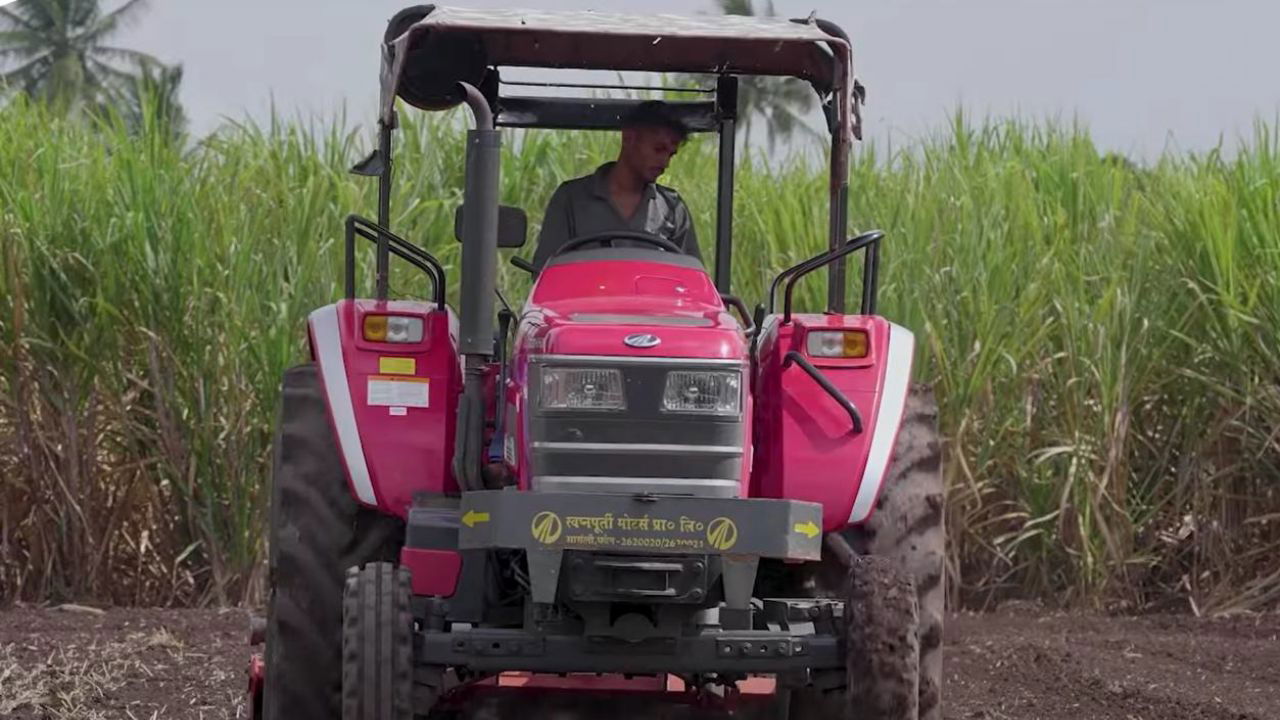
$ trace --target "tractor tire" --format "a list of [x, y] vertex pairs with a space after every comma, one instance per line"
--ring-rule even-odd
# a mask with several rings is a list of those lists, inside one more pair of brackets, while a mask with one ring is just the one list
[[932, 390], [917, 385], [910, 390], [890, 469], [872, 515], [866, 523], [844, 533], [850, 545], [858, 555], [887, 558], [913, 581], [917, 595], [919, 639], [919, 720], [942, 720], [942, 699], [943, 629], [945, 605], [945, 562], [944, 487], [937, 407]]
[[[936, 401], [928, 387], [914, 386], [909, 391], [900, 430], [896, 440], [891, 465], [873, 513], [865, 524], [840, 532], [859, 559], [880, 558], [888, 562], [914, 584], [917, 604], [916, 613], [918, 688], [917, 713], [906, 720], [942, 720], [942, 644], [945, 601], [945, 572], [944, 487], [941, 469], [941, 448], [938, 437]], [[825, 693], [812, 686], [793, 690], [789, 713], [793, 720], [842, 717], [838, 708], [849, 689], [832, 687], [844, 683], [828, 680]], [[793, 591], [800, 596], [839, 597], [847, 590], [847, 570], [837, 558], [825, 555], [822, 563]]]
[[913, 581], [888, 558], [867, 556], [856, 558], [849, 572], [845, 611], [846, 662], [845, 667], [846, 679], [844, 717], [862, 720], [917, 720], [919, 716], [919, 649], [917, 629], [918, 604]]
[[410, 578], [408, 572], [391, 563], [371, 563], [359, 569], [353, 568], [348, 572], [343, 602], [342, 677], [342, 720], [413, 720], [413, 619], [410, 607]]
[[360, 506], [351, 494], [331, 426], [318, 368], [311, 364], [291, 368], [284, 374], [281, 407], [275, 442], [269, 522], [269, 589], [265, 657], [264, 719], [273, 720], [295, 719], [336, 720], [341, 717], [343, 584], [347, 568], [378, 560], [395, 559], [404, 536], [403, 521]]

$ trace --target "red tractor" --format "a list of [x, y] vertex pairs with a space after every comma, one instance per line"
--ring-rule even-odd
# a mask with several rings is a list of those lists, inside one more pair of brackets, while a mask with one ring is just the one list
[[[270, 593], [263, 658], [252, 663], [250, 705], [256, 717], [359, 720], [452, 717], [492, 698], [641, 693], [706, 712], [763, 713], [779, 717], [940, 718], [943, 601], [943, 499], [934, 400], [911, 385], [913, 333], [875, 314], [879, 232], [845, 237], [849, 147], [857, 133], [861, 87], [854, 82], [848, 36], [828, 21], [463, 10], [422, 5], [393, 17], [384, 40], [378, 149], [353, 170], [380, 180], [378, 222], [352, 216], [346, 221], [346, 297], [309, 314], [310, 362], [285, 374], [270, 507]], [[671, 103], [689, 129], [719, 135], [720, 168], [713, 275], [662, 237], [627, 230], [572, 238], [539, 270], [529, 297], [521, 311], [495, 310], [498, 249], [524, 244], [525, 213], [498, 204], [500, 128], [616, 129], [639, 100], [509, 96], [499, 73], [505, 66], [710, 74], [718, 78], [710, 100]], [[789, 76], [807, 81], [821, 98], [831, 136], [828, 250], [781, 272], [754, 314], [731, 293], [734, 141], [740, 75]], [[446, 305], [446, 273], [435, 257], [389, 229], [395, 99], [427, 111], [468, 104], [476, 127], [468, 133], [464, 201], [456, 216], [461, 253], [459, 311]], [[388, 300], [389, 265], [393, 257], [421, 270], [431, 285], [429, 301]], [[792, 310], [796, 282], [823, 267], [829, 276], [827, 312], [807, 314]], [[355, 253], [360, 238], [377, 246], [374, 298], [357, 297]], [[859, 251], [864, 259], [859, 313], [845, 313], [845, 258]]]

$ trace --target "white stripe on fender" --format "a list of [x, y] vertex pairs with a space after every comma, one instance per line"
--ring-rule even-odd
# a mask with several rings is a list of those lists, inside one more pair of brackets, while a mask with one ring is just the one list
[[309, 317], [316, 354], [319, 362], [331, 418], [338, 437], [340, 449], [353, 487], [360, 502], [369, 505], [376, 505], [376, 499], [359, 435], [354, 413], [342, 352], [337, 309], [337, 305], [328, 305], [312, 312]]
[[914, 356], [914, 334], [903, 327], [890, 323], [890, 333], [885, 364], [885, 373], [873, 436], [864, 472], [849, 519], [850, 524], [862, 523], [869, 517], [883, 481], [892, 453], [904, 411]]

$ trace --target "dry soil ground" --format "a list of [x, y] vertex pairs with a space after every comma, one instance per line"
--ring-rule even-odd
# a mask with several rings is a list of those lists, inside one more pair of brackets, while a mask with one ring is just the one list
[[[1133, 618], [1008, 612], [953, 617], [947, 627], [946, 719], [1111, 720], [1280, 720], [1280, 615], [1210, 620], [1168, 616]], [[112, 610], [99, 614], [60, 610], [17, 609], [0, 612], [0, 718], [130, 718], [233, 718], [243, 712], [246, 618], [242, 611]], [[515, 716], [528, 719], [527, 707]]]

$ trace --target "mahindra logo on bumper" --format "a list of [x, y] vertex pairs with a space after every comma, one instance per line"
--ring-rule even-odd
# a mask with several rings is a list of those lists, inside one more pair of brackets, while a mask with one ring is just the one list
[[628, 336], [624, 340], [624, 344], [633, 348], [646, 349], [655, 347], [661, 343], [660, 338], [652, 334], [633, 334]]

